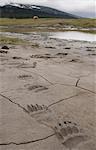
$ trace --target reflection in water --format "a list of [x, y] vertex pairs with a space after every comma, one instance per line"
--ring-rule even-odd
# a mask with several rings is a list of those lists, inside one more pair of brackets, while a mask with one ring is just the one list
[[96, 41], [96, 34], [86, 33], [75, 31], [67, 31], [63, 32], [56, 32], [51, 34], [50, 37], [53, 38], [63, 39], [70, 40], [74, 40], [87, 41], [92, 41], [90, 42], [95, 41]]

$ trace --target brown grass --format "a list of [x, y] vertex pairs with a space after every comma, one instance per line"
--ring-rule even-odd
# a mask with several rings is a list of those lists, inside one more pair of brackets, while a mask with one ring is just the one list
[[[54, 31], [64, 31], [64, 26], [71, 26], [79, 28], [78, 30], [80, 30], [80, 26], [82, 28], [96, 28], [96, 19], [54, 19], [44, 18], [35, 20], [33, 19], [13, 19], [1, 18], [0, 21], [0, 26], [4, 26], [2, 27], [1, 28], [2, 33], [3, 31], [10, 32], [17, 32], [21, 33], [37, 31], [44, 31], [42, 32], [51, 31], [49, 32]], [[91, 29], [90, 30], [92, 32], [96, 32]], [[51, 28], [50, 30], [50, 27], [53, 27], [53, 29]], [[88, 32], [90, 31], [85, 31]]]

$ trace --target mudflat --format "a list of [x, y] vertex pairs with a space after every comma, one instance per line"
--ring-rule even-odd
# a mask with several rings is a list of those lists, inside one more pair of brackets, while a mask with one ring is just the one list
[[26, 44], [11, 45], [7, 43], [8, 49], [4, 48], [2, 44], [0, 46], [0, 150], [96, 150], [96, 42], [77, 41], [71, 40], [53, 39], [49, 37], [47, 38], [40, 33], [34, 32], [29, 35], [27, 34], [8, 34], [8, 36], [18, 37], [26, 41], [30, 41], [31, 42]]

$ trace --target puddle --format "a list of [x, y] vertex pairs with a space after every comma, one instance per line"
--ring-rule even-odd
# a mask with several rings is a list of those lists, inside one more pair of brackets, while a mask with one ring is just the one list
[[60, 39], [73, 40], [87, 41], [93, 42], [96, 41], [96, 34], [86, 33], [75, 31], [67, 31], [63, 32], [59, 32], [51, 33], [52, 34], [48, 37]]
[[59, 39], [72, 40], [81, 41], [96, 42], [96, 34], [88, 33], [86, 33], [78, 31], [66, 31], [62, 32], [31, 32], [26, 34], [24, 33], [19, 33], [3, 32], [4, 33], [0, 32], [1, 37], [3, 35], [5, 35], [9, 37], [13, 37], [11, 36], [16, 37], [21, 38], [21, 39], [29, 41], [32, 40], [39, 40], [37, 41], [41, 40], [46, 41], [48, 38]]

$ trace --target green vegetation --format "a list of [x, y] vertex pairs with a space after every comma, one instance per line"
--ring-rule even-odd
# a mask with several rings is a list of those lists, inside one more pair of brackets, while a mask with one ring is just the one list
[[64, 27], [70, 26], [78, 29], [79, 31], [80, 29], [81, 28], [90, 28], [90, 29], [91, 30], [85, 32], [89, 32], [96, 32], [91, 29], [92, 28], [96, 28], [96, 19], [60, 19], [44, 18], [35, 20], [33, 19], [9, 19], [1, 18], [0, 21], [1, 31], [4, 32], [2, 31], [11, 32], [18, 32], [23, 33], [27, 32], [40, 31], [63, 31], [65, 30]]
[[38, 26], [44, 25], [51, 26], [58, 24], [56, 25], [62, 25], [60, 26], [65, 25], [70, 25], [87, 28], [88, 27], [96, 27], [96, 19], [54, 19], [50, 18], [49, 20], [49, 18], [45, 18], [44, 20], [44, 18], [35, 20], [33, 19], [10, 19], [0, 18], [0, 26], [4, 26], [17, 25], [29, 25], [27, 26], [31, 25]]
[[2, 36], [0, 38], [0, 43], [3, 44], [14, 44], [12, 45], [19, 44], [25, 44], [27, 42], [23, 40], [18, 38], [14, 38]]
[[39, 48], [39, 44], [37, 43], [31, 43], [33, 42], [23, 40], [19, 38], [14, 38], [13, 36], [13, 38], [5, 36], [1, 36], [0, 39], [0, 44], [6, 44], [19, 45], [29, 45], [34, 48]]

